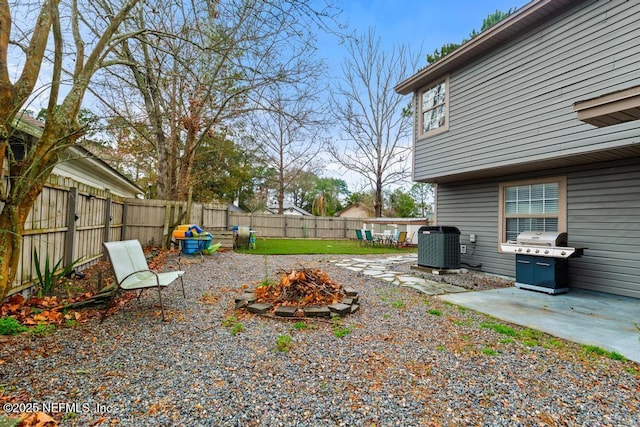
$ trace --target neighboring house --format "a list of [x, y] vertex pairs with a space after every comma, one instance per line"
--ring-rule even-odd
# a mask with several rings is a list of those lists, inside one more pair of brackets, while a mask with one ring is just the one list
[[345, 218], [370, 218], [374, 217], [374, 211], [369, 207], [363, 203], [359, 202], [351, 204], [344, 209], [336, 213], [335, 216]]
[[[81, 146], [76, 144], [66, 150], [63, 154], [60, 162], [54, 168], [51, 174], [71, 178], [76, 181], [101, 190], [106, 190], [115, 195], [126, 198], [133, 198], [145, 196], [143, 190], [105, 162]], [[24, 115], [15, 123], [15, 132], [10, 138], [10, 144], [15, 156], [19, 158], [23, 156], [28, 145], [34, 142], [42, 133], [44, 123], [34, 118]]]
[[[292, 204], [284, 203], [283, 210], [283, 214], [286, 215], [309, 216], [313, 216], [312, 214], [301, 208]], [[271, 214], [278, 214], [278, 207], [276, 206], [274, 207], [270, 207], [266, 209], [264, 213]]]
[[[530, 229], [568, 232], [569, 246], [587, 247], [584, 256], [569, 260], [570, 286], [636, 297], [640, 296], [640, 120], [640, 2], [621, 0], [537, 0], [529, 3], [503, 21], [479, 35], [452, 53], [400, 83], [395, 88], [400, 94], [414, 94], [415, 125], [413, 177], [415, 181], [436, 183], [436, 224], [457, 226], [461, 232], [461, 243], [471, 247], [460, 261], [471, 264], [482, 264], [483, 271], [511, 276], [515, 275], [514, 255], [501, 253], [499, 243], [515, 239], [519, 232]], [[470, 234], [475, 234], [476, 244], [469, 241]]]

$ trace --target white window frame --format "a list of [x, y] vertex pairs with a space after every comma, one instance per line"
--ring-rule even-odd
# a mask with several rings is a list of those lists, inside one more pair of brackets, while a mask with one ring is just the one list
[[[449, 127], [449, 103], [450, 85], [449, 74], [444, 77], [431, 82], [423, 87], [418, 92], [417, 101], [418, 121], [418, 134], [420, 138], [436, 135], [448, 131]], [[443, 125], [437, 128], [424, 132], [424, 116], [425, 110], [423, 110], [423, 102], [422, 98], [424, 93], [430, 89], [431, 89], [443, 83], [445, 84], [445, 98], [444, 102], [445, 112], [445, 121]], [[439, 104], [428, 110], [436, 108], [443, 104]]]
[[506, 235], [506, 219], [514, 217], [513, 215], [507, 215], [505, 211], [505, 206], [506, 200], [505, 193], [507, 188], [519, 186], [549, 183], [558, 183], [558, 213], [553, 215], [549, 214], [529, 215], [517, 215], [517, 217], [526, 218], [558, 217], [558, 232], [567, 232], [567, 181], [566, 176], [557, 176], [555, 177], [550, 177], [517, 181], [505, 182], [499, 184], [499, 210], [498, 233], [498, 249], [501, 253], [500, 244], [507, 242]]

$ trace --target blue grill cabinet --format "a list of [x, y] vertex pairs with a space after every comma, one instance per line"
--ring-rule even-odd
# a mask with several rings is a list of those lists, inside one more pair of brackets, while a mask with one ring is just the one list
[[539, 290], [553, 294], [568, 292], [568, 260], [564, 258], [545, 257], [529, 255], [516, 254], [516, 286], [521, 288]]
[[456, 227], [444, 226], [423, 226], [418, 231], [418, 266], [429, 267], [440, 269], [456, 269], [460, 268], [460, 231]]

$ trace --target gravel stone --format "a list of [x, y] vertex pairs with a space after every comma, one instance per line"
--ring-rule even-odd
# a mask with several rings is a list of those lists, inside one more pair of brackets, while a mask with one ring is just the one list
[[[162, 293], [169, 322], [161, 321], [156, 293], [149, 292], [123, 306], [100, 325], [97, 318], [73, 328], [63, 328], [42, 337], [24, 335], [8, 338], [0, 348], [0, 380], [3, 403], [52, 402], [89, 403], [92, 410], [53, 414], [62, 426], [108, 425], [141, 426], [427, 426], [455, 425], [504, 426], [640, 426], [639, 364], [587, 354], [580, 346], [542, 334], [526, 340], [505, 335], [480, 325], [496, 319], [447, 304], [437, 298], [335, 265], [324, 256], [272, 256], [265, 258], [224, 251], [211, 256], [191, 258], [184, 267], [187, 298], [183, 298], [179, 286], [171, 286]], [[269, 318], [234, 310], [235, 298], [280, 271], [301, 265], [325, 270], [334, 281], [358, 291], [360, 310], [342, 320], [342, 326], [352, 331], [341, 339], [334, 335], [334, 326], [329, 319], [303, 319], [310, 328], [296, 329], [291, 319]], [[289, 351], [277, 351], [276, 342], [282, 334], [293, 338]], [[233, 316], [245, 329], [233, 335], [226, 321]], [[484, 283], [488, 278], [473, 275], [465, 283]], [[394, 269], [414, 274], [409, 265], [398, 264]]]

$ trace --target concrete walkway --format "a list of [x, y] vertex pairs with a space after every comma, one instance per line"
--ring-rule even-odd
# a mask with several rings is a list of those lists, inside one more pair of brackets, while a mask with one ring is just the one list
[[578, 343], [592, 345], [620, 353], [629, 359], [640, 363], [640, 332], [634, 324], [640, 325], [640, 299], [625, 297], [573, 288], [566, 294], [552, 295], [513, 287], [507, 288], [471, 292], [461, 287], [427, 280], [394, 270], [394, 265], [401, 263], [417, 264], [417, 254], [395, 256], [372, 259], [355, 258], [348, 260], [334, 261], [335, 265], [378, 278], [399, 286], [409, 287], [429, 295], [437, 295], [442, 299], [492, 316], [505, 321], [545, 332], [554, 336]]
[[634, 324], [640, 325], [640, 300], [638, 299], [573, 288], [566, 294], [552, 295], [513, 287], [507, 288], [440, 296], [445, 300], [492, 316], [509, 322], [545, 332], [554, 336], [578, 343], [597, 346], [611, 351], [615, 351], [636, 362], [640, 362], [640, 332]]
[[394, 265], [406, 263], [417, 264], [417, 254], [408, 254], [381, 258], [369, 259], [353, 258], [349, 260], [335, 261], [335, 265], [389, 282], [399, 286], [409, 287], [428, 295], [436, 295], [450, 293], [467, 292], [465, 288], [446, 283], [427, 280], [423, 278], [414, 276], [405, 272], [400, 272], [393, 269]]

